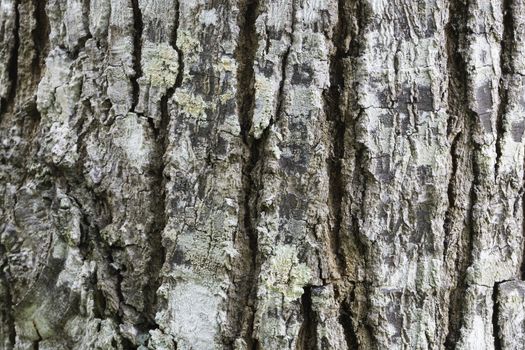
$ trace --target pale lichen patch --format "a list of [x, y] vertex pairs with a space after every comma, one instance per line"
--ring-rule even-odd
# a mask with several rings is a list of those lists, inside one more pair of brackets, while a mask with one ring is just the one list
[[189, 281], [190, 282], [181, 282], [168, 289], [166, 285], [159, 289], [159, 294], [168, 300], [168, 306], [166, 310], [157, 313], [156, 318], [163, 329], [167, 332], [176, 340], [178, 347], [185, 349], [210, 349], [209, 345], [213, 344], [214, 338], [217, 332], [217, 327], [215, 321], [217, 319], [218, 307], [220, 299], [211, 289], [200, 284]]
[[208, 10], [205, 10], [201, 12], [199, 19], [200, 23], [206, 26], [212, 25], [216, 25], [218, 18], [216, 9], [212, 9]]
[[149, 43], [144, 46], [142, 67], [145, 77], [150, 83], [153, 86], [167, 88], [174, 86], [177, 78], [179, 65], [178, 64], [178, 53], [173, 47], [166, 43], [154, 44]]
[[193, 53], [201, 52], [202, 50], [200, 42], [189, 32], [185, 30], [178, 31], [177, 46], [184, 52], [195, 52]]
[[197, 118], [201, 118], [205, 116], [207, 112], [205, 112], [208, 107], [207, 103], [203, 100], [201, 96], [195, 95], [183, 90], [177, 90], [174, 95], [175, 99], [185, 112]]
[[281, 293], [287, 300], [294, 300], [300, 297], [304, 292], [303, 287], [307, 284], [311, 277], [311, 272], [307, 265], [299, 262], [295, 250], [292, 246], [286, 245], [277, 248], [273, 257], [269, 260], [266, 274], [263, 277], [264, 283], [268, 291]]

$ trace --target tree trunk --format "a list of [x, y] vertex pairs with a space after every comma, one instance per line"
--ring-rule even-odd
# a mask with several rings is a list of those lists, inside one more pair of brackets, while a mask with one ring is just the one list
[[524, 179], [525, 81], [525, 2], [518, 0], [49, 0], [0, 0], [0, 349], [269, 349], [525, 349]]

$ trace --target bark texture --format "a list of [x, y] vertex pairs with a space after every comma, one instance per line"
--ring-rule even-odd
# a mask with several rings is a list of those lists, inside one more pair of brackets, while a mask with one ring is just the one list
[[169, 349], [360, 349], [525, 349], [524, 173], [525, 89], [525, 2], [517, 0], [0, 0], [0, 349]]

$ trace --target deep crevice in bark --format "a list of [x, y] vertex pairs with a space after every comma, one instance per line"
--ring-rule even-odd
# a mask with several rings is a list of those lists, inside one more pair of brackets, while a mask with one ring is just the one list
[[238, 46], [236, 52], [236, 57], [238, 58], [237, 85], [237, 101], [239, 108], [239, 122], [241, 129], [241, 133], [244, 143], [249, 146], [253, 141], [249, 134], [252, 123], [255, 94], [254, 81], [254, 66], [255, 54], [258, 47], [255, 27], [255, 23], [257, 16], [258, 5], [258, 0], [248, 0], [242, 4], [243, 8], [240, 12], [239, 24], [240, 30]]
[[157, 290], [161, 286], [162, 282], [161, 272], [165, 263], [166, 257], [166, 249], [163, 243], [162, 235], [167, 222], [166, 213], [166, 186], [167, 180], [164, 175], [164, 171], [165, 165], [164, 158], [168, 144], [168, 138], [170, 118], [168, 108], [168, 96], [161, 97], [161, 118], [159, 128], [154, 130], [156, 145], [156, 163], [154, 171], [154, 180], [151, 188], [151, 192], [153, 207], [152, 212], [156, 215], [151, 232], [151, 238], [149, 242], [151, 251], [151, 261], [148, 265], [148, 271], [150, 278], [148, 284], [144, 286], [145, 304], [145, 311], [148, 321], [148, 329], [157, 329], [158, 325], [155, 320], [155, 316], [157, 303]]
[[359, 344], [353, 319], [354, 315], [352, 315], [352, 308], [351, 306], [355, 299], [355, 284], [353, 284], [349, 295], [347, 300], [343, 300], [340, 305], [338, 322], [342, 325], [344, 333], [348, 350], [349, 349], [359, 350]]
[[349, 55], [345, 46], [345, 41], [348, 35], [348, 29], [349, 25], [346, 19], [345, 2], [341, 0], [338, 3], [338, 21], [334, 37], [334, 46], [336, 50], [335, 54], [330, 58], [330, 88], [324, 92], [324, 106], [326, 115], [331, 133], [331, 146], [330, 155], [328, 159], [329, 195], [329, 207], [331, 219], [331, 237], [330, 241], [331, 249], [336, 258], [337, 267], [340, 275], [344, 275], [346, 270], [345, 261], [341, 249], [341, 234], [343, 219], [343, 199], [345, 195], [345, 179], [343, 175], [343, 165], [345, 154], [345, 144], [346, 122], [345, 114], [343, 110], [346, 106], [343, 103], [341, 95], [345, 89], [344, 72], [344, 59]]
[[[457, 184], [456, 180], [460, 158], [457, 153], [458, 141], [466, 141], [469, 145], [472, 140], [470, 132], [474, 116], [464, 107], [467, 99], [468, 77], [465, 60], [462, 54], [462, 50], [464, 45], [468, 12], [467, 5], [461, 0], [450, 2], [449, 13], [449, 20], [445, 28], [447, 55], [448, 59], [447, 68], [449, 74], [448, 109], [449, 116], [447, 128], [448, 136], [452, 136], [451, 155], [453, 167], [448, 187], [449, 202], [445, 216], [444, 236], [445, 234], [444, 253], [448, 252], [452, 232], [453, 218], [453, 212], [456, 207], [456, 196], [455, 189]], [[461, 228], [462, 235], [458, 239], [459, 247], [457, 253], [454, 269], [453, 286], [449, 294], [448, 321], [448, 328], [444, 346], [448, 349], [453, 349], [458, 339], [461, 326], [464, 300], [466, 289], [466, 272], [471, 260], [473, 228], [473, 208], [475, 201], [475, 186], [473, 182], [470, 187], [469, 201], [465, 226]], [[461, 127], [459, 131], [453, 130], [458, 122]]]
[[178, 55], [178, 72], [173, 90], [169, 89], [166, 95], [167, 95], [168, 99], [172, 96], [176, 89], [182, 85], [184, 70], [184, 65], [183, 54], [182, 50], [178, 47], [177, 42], [179, 25], [180, 21], [180, 0], [175, 1], [176, 10], [175, 15], [173, 32], [170, 40], [170, 44], [177, 53]]
[[495, 283], [493, 287], [492, 294], [493, 309], [492, 312], [492, 326], [494, 342], [494, 350], [501, 350], [502, 348], [501, 340], [500, 335], [498, 323], [499, 313], [499, 303], [498, 299], [499, 291], [499, 285], [501, 283]]
[[291, 26], [291, 32], [289, 33], [290, 43], [283, 55], [281, 61], [281, 80], [280, 80], [277, 98], [277, 105], [274, 117], [270, 121], [269, 125], [265, 131], [271, 129], [271, 126], [278, 121], [282, 112], [282, 108], [285, 98], [284, 89], [286, 82], [287, 77], [286, 70], [288, 64], [288, 60], [290, 52], [294, 42], [294, 34], [296, 23], [296, 14], [297, 10], [296, 7], [297, 5], [295, 0], [293, 0], [292, 3]]
[[[468, 144], [472, 146], [472, 153], [471, 158], [473, 179], [470, 187], [467, 218], [467, 225], [465, 229], [466, 234], [461, 238], [464, 240], [461, 253], [458, 257], [456, 265], [461, 267], [457, 275], [460, 280], [460, 296], [456, 305], [452, 303], [450, 307], [455, 307], [457, 313], [461, 313], [455, 333], [457, 337], [465, 321], [463, 318], [467, 290], [470, 285], [467, 282], [467, 270], [472, 264], [474, 260], [474, 243], [477, 233], [475, 225], [476, 219], [474, 213], [475, 208], [478, 201], [478, 193], [482, 176], [479, 168], [480, 164], [478, 159], [479, 155], [476, 153], [476, 149], [471, 130], [475, 128], [476, 119], [474, 111], [466, 110], [466, 115], [470, 124], [467, 132], [470, 136]], [[460, 261], [461, 257], [465, 260]]]
[[35, 53], [34, 54], [32, 66], [34, 78], [37, 83], [40, 79], [45, 62], [46, 55], [49, 49], [49, 37], [50, 29], [49, 20], [47, 16], [45, 7], [46, 3], [45, 1], [33, 0], [34, 11], [35, 27], [32, 32], [32, 36]]
[[[480, 119], [480, 114], [474, 110], [472, 106], [474, 102], [468, 92], [474, 82], [466, 67], [476, 58], [464, 56], [461, 74], [459, 79], [463, 81], [462, 86], [465, 95], [463, 99], [458, 100], [457, 104], [463, 108], [466, 120], [465, 125], [468, 136], [465, 146], [471, 153], [472, 178], [468, 201], [467, 222], [465, 229], [466, 234], [462, 237], [463, 241], [463, 248], [456, 261], [456, 266], [462, 266], [456, 275], [460, 281], [455, 289], [459, 295], [454, 302], [449, 303], [449, 317], [451, 314], [450, 310], [454, 310], [455, 322], [449, 322], [449, 333], [445, 344], [446, 348], [453, 348], [458, 340], [459, 334], [466, 321], [466, 302], [465, 304], [467, 289], [472, 285], [467, 282], [468, 268], [475, 262], [474, 247], [475, 241], [481, 239], [479, 230], [482, 224], [477, 216], [478, 204], [481, 205], [479, 193], [490, 191], [493, 185], [492, 181], [485, 178], [483, 170], [485, 160], [481, 144], [477, 137]], [[468, 53], [473, 43], [469, 36], [473, 31], [468, 20], [468, 15], [470, 3], [467, 1], [460, 18], [464, 36], [459, 52]], [[496, 144], [495, 178], [497, 177], [498, 167], [501, 151]], [[503, 132], [501, 120], [497, 120], [497, 144]], [[503, 111], [500, 104], [497, 119], [501, 118]], [[507, 33], [510, 28], [508, 22], [503, 30]], [[505, 104], [505, 98], [502, 98], [501, 104]], [[457, 262], [463, 256], [461, 264]], [[501, 52], [503, 58], [505, 53]], [[466, 54], [458, 54], [462, 56]]]
[[304, 291], [301, 297], [301, 306], [303, 318], [303, 322], [300, 329], [297, 342], [298, 346], [298, 350], [314, 350], [318, 348], [317, 339], [317, 328], [316, 317], [314, 312], [312, 308], [312, 286], [307, 286], [303, 288]]
[[452, 167], [448, 185], [447, 190], [448, 205], [445, 213], [444, 228], [444, 236], [443, 257], [443, 261], [446, 261], [446, 257], [447, 255], [450, 242], [451, 234], [453, 220], [451, 212], [456, 206], [456, 196], [455, 189], [456, 179], [458, 168], [458, 144], [462, 135], [461, 131], [454, 135], [452, 141], [450, 151], [452, 163]]
[[133, 39], [133, 63], [134, 75], [132, 79], [133, 92], [132, 93], [132, 106], [131, 111], [135, 111], [135, 109], [138, 103], [140, 88], [138, 81], [142, 74], [141, 62], [142, 50], [142, 38], [143, 26], [142, 15], [141, 10], [139, 6], [139, 0], [131, 0], [132, 7], [133, 13], [133, 26], [134, 30]]
[[255, 98], [255, 91], [254, 84], [255, 80], [253, 67], [258, 44], [255, 25], [259, 6], [259, 0], [247, 0], [241, 4], [240, 19], [240, 29], [239, 44], [235, 54], [239, 62], [237, 92], [238, 90], [237, 102], [239, 106], [239, 123], [241, 127], [241, 136], [246, 149], [244, 153], [242, 174], [243, 178], [243, 191], [241, 225], [249, 240], [250, 249], [252, 256], [253, 271], [250, 284], [250, 296], [246, 301], [246, 305], [250, 304], [251, 315], [243, 318], [250, 320], [246, 337], [249, 349], [259, 349], [258, 340], [253, 336], [254, 330], [254, 317], [256, 305], [255, 300], [259, 267], [257, 258], [258, 246], [258, 239], [255, 222], [257, 205], [259, 201], [259, 184], [261, 180], [264, 163], [264, 150], [268, 140], [270, 131], [279, 118], [284, 100], [284, 87], [286, 79], [286, 70], [288, 58], [293, 42], [295, 22], [296, 4], [294, 0], [292, 4], [292, 16], [290, 38], [290, 43], [281, 60], [281, 79], [279, 85], [275, 114], [270, 120], [268, 126], [264, 129], [260, 138], [255, 139], [250, 133], [253, 118]]
[[[254, 221], [258, 194], [255, 176], [255, 168], [262, 156], [261, 139], [257, 140], [250, 134], [254, 112], [255, 94], [255, 88], [254, 63], [256, 51], [258, 46], [255, 26], [259, 5], [259, 0], [247, 0], [241, 4], [239, 16], [239, 24], [240, 30], [238, 46], [235, 53], [238, 61], [237, 82], [237, 99], [239, 122], [241, 129], [241, 135], [244, 147], [242, 166], [242, 193], [240, 197], [240, 227], [245, 236], [251, 256], [251, 265], [248, 269], [251, 277], [249, 282], [248, 293], [245, 297], [243, 308], [247, 308], [250, 303], [254, 301], [256, 292], [258, 239]], [[244, 315], [244, 322], [250, 323], [246, 337], [250, 348], [256, 349], [257, 340], [253, 338], [254, 315], [255, 311], [252, 306], [250, 315]], [[240, 328], [237, 333], [241, 332]]]
[[[284, 91], [285, 83], [287, 78], [286, 71], [289, 56], [294, 40], [294, 31], [296, 23], [296, 1], [292, 0], [291, 29], [289, 35], [290, 43], [283, 55], [281, 61], [281, 74], [277, 96], [277, 105], [274, 114], [259, 139], [252, 138], [248, 138], [249, 157], [248, 168], [243, 169], [243, 174], [250, 176], [251, 186], [247, 190], [256, 194], [249, 194], [248, 209], [253, 212], [251, 220], [256, 220], [256, 211], [259, 200], [260, 183], [262, 183], [263, 170], [264, 166], [264, 152], [270, 136], [270, 132], [274, 124], [278, 121], [281, 114], [285, 96]], [[257, 280], [259, 275], [260, 263], [257, 258], [258, 246], [258, 238], [255, 223], [251, 224], [253, 232], [250, 239], [252, 247], [253, 254], [254, 273], [252, 277], [252, 293], [254, 301], [257, 290]], [[253, 337], [255, 323], [253, 318], [256, 310], [256, 302], [251, 308], [252, 314], [248, 333], [247, 337], [250, 342], [249, 348], [255, 350], [259, 349], [259, 340]], [[246, 28], [253, 32], [255, 41], [252, 46], [253, 56], [250, 71], [246, 72], [253, 75], [253, 67], [255, 55], [257, 48], [255, 25], [256, 16], [249, 20], [254, 22], [252, 23], [246, 22]], [[252, 88], [252, 96], [246, 101], [241, 104], [247, 107], [251, 105], [250, 120], [253, 118], [253, 105], [255, 101], [255, 90]], [[247, 12], [250, 16], [256, 13], [259, 5], [259, 0], [253, 0], [255, 3], [251, 14]], [[241, 133], [249, 133], [251, 125], [244, 124], [247, 129]], [[251, 84], [255, 83], [252, 75], [252, 80]], [[247, 7], [247, 11], [250, 12], [250, 7]]]
[[[521, 255], [522, 257], [519, 274], [520, 272], [519, 278], [523, 281], [525, 281], [525, 184], [522, 184], [521, 193], [522, 216], [522, 248], [521, 246], [522, 251]], [[524, 170], [525, 168], [525, 158], [524, 156], [523, 162]]]
[[[372, 13], [368, 3], [360, 0], [350, 5], [350, 13], [347, 17], [352, 19], [347, 21], [349, 40], [347, 54], [349, 61], [346, 75], [353, 77], [351, 83], [345, 85], [348, 90], [348, 104], [351, 108], [346, 122], [346, 130], [348, 143], [345, 143], [345, 154], [348, 148], [348, 154], [353, 156], [348, 168], [352, 169], [352, 177], [347, 181], [352, 187], [353, 191], [348, 194], [348, 198], [345, 204], [348, 208], [350, 217], [348, 221], [348, 239], [353, 248], [345, 254], [354, 256], [351, 266], [346, 266], [346, 279], [352, 279], [352, 287], [347, 298], [347, 303], [341, 305], [349, 315], [352, 324], [347, 322], [341, 323], [345, 332], [347, 343], [354, 343], [358, 346], [357, 337], [367, 337], [372, 344], [376, 343], [369, 329], [371, 327], [366, 318], [366, 312], [353, 311], [354, 303], [358, 298], [366, 301], [365, 310], [370, 304], [370, 291], [368, 286], [366, 272], [363, 281], [359, 280], [358, 272], [361, 268], [364, 272], [368, 270], [369, 244], [363, 237], [360, 220], [366, 215], [365, 201], [368, 183], [366, 166], [369, 160], [368, 148], [359, 140], [359, 121], [364, 111], [361, 105], [357, 87], [360, 82], [357, 79], [362, 68], [360, 60], [366, 40], [365, 34], [370, 22]], [[358, 283], [362, 283], [364, 288], [356, 290]], [[348, 4], [344, 0], [342, 4]], [[340, 318], [340, 322], [345, 320]]]

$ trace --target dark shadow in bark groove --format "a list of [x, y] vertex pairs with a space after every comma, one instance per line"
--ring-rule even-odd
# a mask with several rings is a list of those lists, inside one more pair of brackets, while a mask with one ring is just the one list
[[448, 252], [449, 245], [451, 242], [449, 241], [451, 233], [452, 228], [451, 227], [453, 219], [451, 218], [452, 214], [451, 213], [452, 209], [456, 207], [456, 198], [455, 189], [456, 179], [458, 168], [458, 144], [462, 136], [462, 132], [458, 132], [453, 138], [450, 151], [452, 162], [452, 168], [449, 181], [447, 188], [448, 207], [445, 213], [444, 227], [444, 231], [443, 256], [443, 261], [446, 261], [446, 257]]
[[[375, 344], [371, 327], [367, 320], [366, 312], [370, 302], [370, 293], [369, 284], [365, 272], [364, 281], [358, 281], [356, 273], [359, 269], [368, 270], [368, 261], [370, 257], [369, 242], [363, 240], [362, 229], [359, 221], [365, 217], [367, 211], [364, 205], [368, 184], [366, 164], [370, 161], [367, 147], [358, 140], [358, 122], [361, 118], [363, 111], [360, 105], [360, 97], [357, 92], [358, 76], [363, 68], [360, 64], [360, 59], [363, 54], [366, 41], [366, 31], [371, 23], [372, 13], [368, 3], [364, 1], [347, 2], [343, 0], [339, 2], [339, 9], [344, 8], [342, 24], [340, 35], [347, 31], [348, 38], [339, 37], [342, 49], [348, 39], [348, 47], [343, 54], [344, 58], [348, 58], [340, 68], [345, 75], [351, 78], [349, 82], [342, 82], [348, 96], [348, 110], [344, 118], [345, 133], [343, 137], [344, 147], [343, 154], [354, 155], [345, 166], [352, 170], [352, 177], [344, 181], [352, 186], [352, 193], [344, 193], [342, 201], [349, 213], [348, 219], [342, 217], [341, 224], [346, 223], [347, 227], [342, 230], [340, 235], [347, 232], [350, 249], [345, 254], [353, 257], [353, 261], [345, 260], [345, 279], [351, 279], [351, 287], [341, 292], [344, 298], [341, 302], [339, 319], [344, 331], [347, 344], [350, 349], [353, 344], [357, 350], [359, 346], [358, 339], [367, 339], [371, 348]], [[357, 299], [365, 301], [364, 305], [359, 305]], [[362, 284], [363, 288], [356, 289], [358, 284]]]
[[353, 317], [351, 309], [351, 305], [355, 298], [355, 284], [353, 284], [348, 300], [344, 300], [340, 305], [339, 316], [339, 322], [342, 326], [344, 331], [345, 338], [348, 349], [352, 349], [359, 350], [359, 344], [356, 332], [356, 328], [354, 324]]
[[282, 108], [285, 96], [284, 92], [284, 88], [286, 81], [287, 77], [286, 73], [286, 69], [288, 65], [288, 60], [294, 41], [294, 34], [296, 23], [296, 8], [297, 4], [295, 0], [292, 0], [291, 32], [289, 35], [290, 39], [290, 43], [282, 57], [281, 62], [281, 79], [279, 85], [276, 111], [274, 117], [270, 121], [269, 125], [265, 131], [271, 129], [271, 126], [278, 121], [282, 112]]
[[[174, 90], [182, 85], [184, 69], [183, 51], [177, 46], [178, 31], [180, 20], [180, 2], [177, 0], [175, 3], [176, 8], [176, 12], [175, 23], [172, 35], [170, 42], [171, 46], [174, 48], [178, 55], [178, 73], [176, 78]], [[172, 96], [175, 91], [170, 89], [167, 94], [168, 98]]]
[[307, 286], [303, 288], [304, 291], [301, 297], [301, 306], [303, 318], [303, 322], [299, 331], [297, 343], [297, 350], [313, 350], [318, 349], [317, 338], [317, 326], [315, 314], [312, 308], [312, 288], [316, 288], [311, 286]]
[[239, 227], [244, 236], [240, 239], [246, 239], [251, 257], [251, 265], [246, 272], [251, 276], [249, 286], [246, 291], [247, 294], [243, 296], [244, 302], [239, 311], [243, 313], [242, 309], [251, 309], [251, 314], [238, 317], [239, 322], [236, 326], [237, 330], [237, 336], [241, 338], [242, 322], [249, 322], [248, 334], [244, 335], [250, 349], [257, 349], [257, 340], [253, 338], [254, 314], [253, 306], [249, 307], [250, 301], [254, 304], [257, 282], [257, 261], [258, 243], [257, 232], [255, 226], [256, 204], [258, 200], [258, 192], [255, 169], [262, 155], [261, 139], [257, 140], [250, 135], [254, 111], [255, 91], [254, 62], [258, 44], [256, 34], [255, 23], [258, 14], [259, 0], [246, 0], [240, 4], [240, 11], [238, 20], [240, 29], [239, 40], [235, 55], [238, 62], [237, 79], [237, 101], [240, 127], [244, 150], [243, 154], [242, 175], [242, 191], [240, 199]]
[[448, 188], [449, 201], [447, 210], [445, 214], [445, 239], [444, 248], [448, 250], [451, 238], [451, 213], [456, 207], [456, 196], [454, 190], [458, 173], [459, 156], [457, 143], [462, 140], [471, 153], [471, 159], [473, 179], [470, 185], [469, 195], [466, 212], [465, 224], [461, 229], [462, 234], [458, 239], [459, 246], [455, 262], [453, 285], [449, 295], [448, 318], [448, 327], [444, 345], [445, 349], [454, 349], [458, 340], [463, 321], [465, 293], [468, 286], [466, 280], [467, 269], [472, 264], [472, 255], [475, 231], [474, 226], [474, 206], [477, 201], [476, 188], [479, 184], [479, 175], [471, 130], [473, 130], [476, 118], [475, 113], [466, 106], [468, 87], [468, 76], [466, 60], [463, 54], [467, 42], [465, 37], [468, 31], [467, 25], [468, 15], [468, 4], [461, 0], [455, 0], [450, 3], [449, 12], [449, 21], [445, 29], [448, 61], [447, 65], [449, 80], [448, 110], [449, 116], [447, 130], [449, 136], [453, 134], [452, 121], [462, 120], [462, 129], [453, 137], [451, 149], [453, 168]]
[[32, 65], [34, 79], [38, 83], [40, 79], [45, 62], [46, 55], [49, 49], [49, 39], [50, 27], [49, 20], [47, 16], [45, 8], [46, 2], [39, 0], [33, 0], [34, 11], [35, 27], [32, 32], [32, 36], [35, 52]]
[[336, 52], [330, 59], [330, 85], [329, 89], [324, 91], [324, 105], [325, 111], [332, 137], [330, 155], [328, 159], [329, 195], [329, 207], [331, 219], [331, 234], [330, 241], [331, 249], [336, 258], [337, 266], [339, 274], [344, 276], [346, 271], [345, 260], [341, 248], [342, 244], [343, 200], [346, 195], [345, 190], [345, 179], [343, 175], [343, 171], [345, 152], [346, 114], [342, 109], [346, 107], [343, 103], [342, 94], [345, 88], [344, 73], [344, 60], [350, 56], [344, 42], [349, 35], [349, 24], [347, 21], [347, 13], [344, 0], [338, 1], [338, 21], [334, 35], [334, 47], [336, 47]]
[[[522, 246], [522, 259], [520, 269], [520, 276], [519, 276], [522, 281], [525, 281], [525, 184], [522, 184], [521, 194], [522, 216], [522, 241], [523, 239]], [[525, 168], [525, 158], [524, 156], [523, 162]]]
[[139, 99], [139, 88], [138, 79], [142, 76], [141, 61], [143, 23], [142, 18], [142, 14], [139, 5], [139, 0], [131, 0], [133, 13], [133, 24], [134, 28], [133, 41], [133, 63], [134, 75], [132, 81], [133, 90], [132, 95], [132, 106], [131, 111], [134, 111]]
[[493, 335], [494, 341], [494, 350], [501, 350], [502, 346], [500, 337], [498, 324], [499, 312], [499, 304], [498, 300], [499, 290], [499, 284], [501, 283], [495, 283], [493, 287], [492, 294], [493, 307], [492, 318]]

